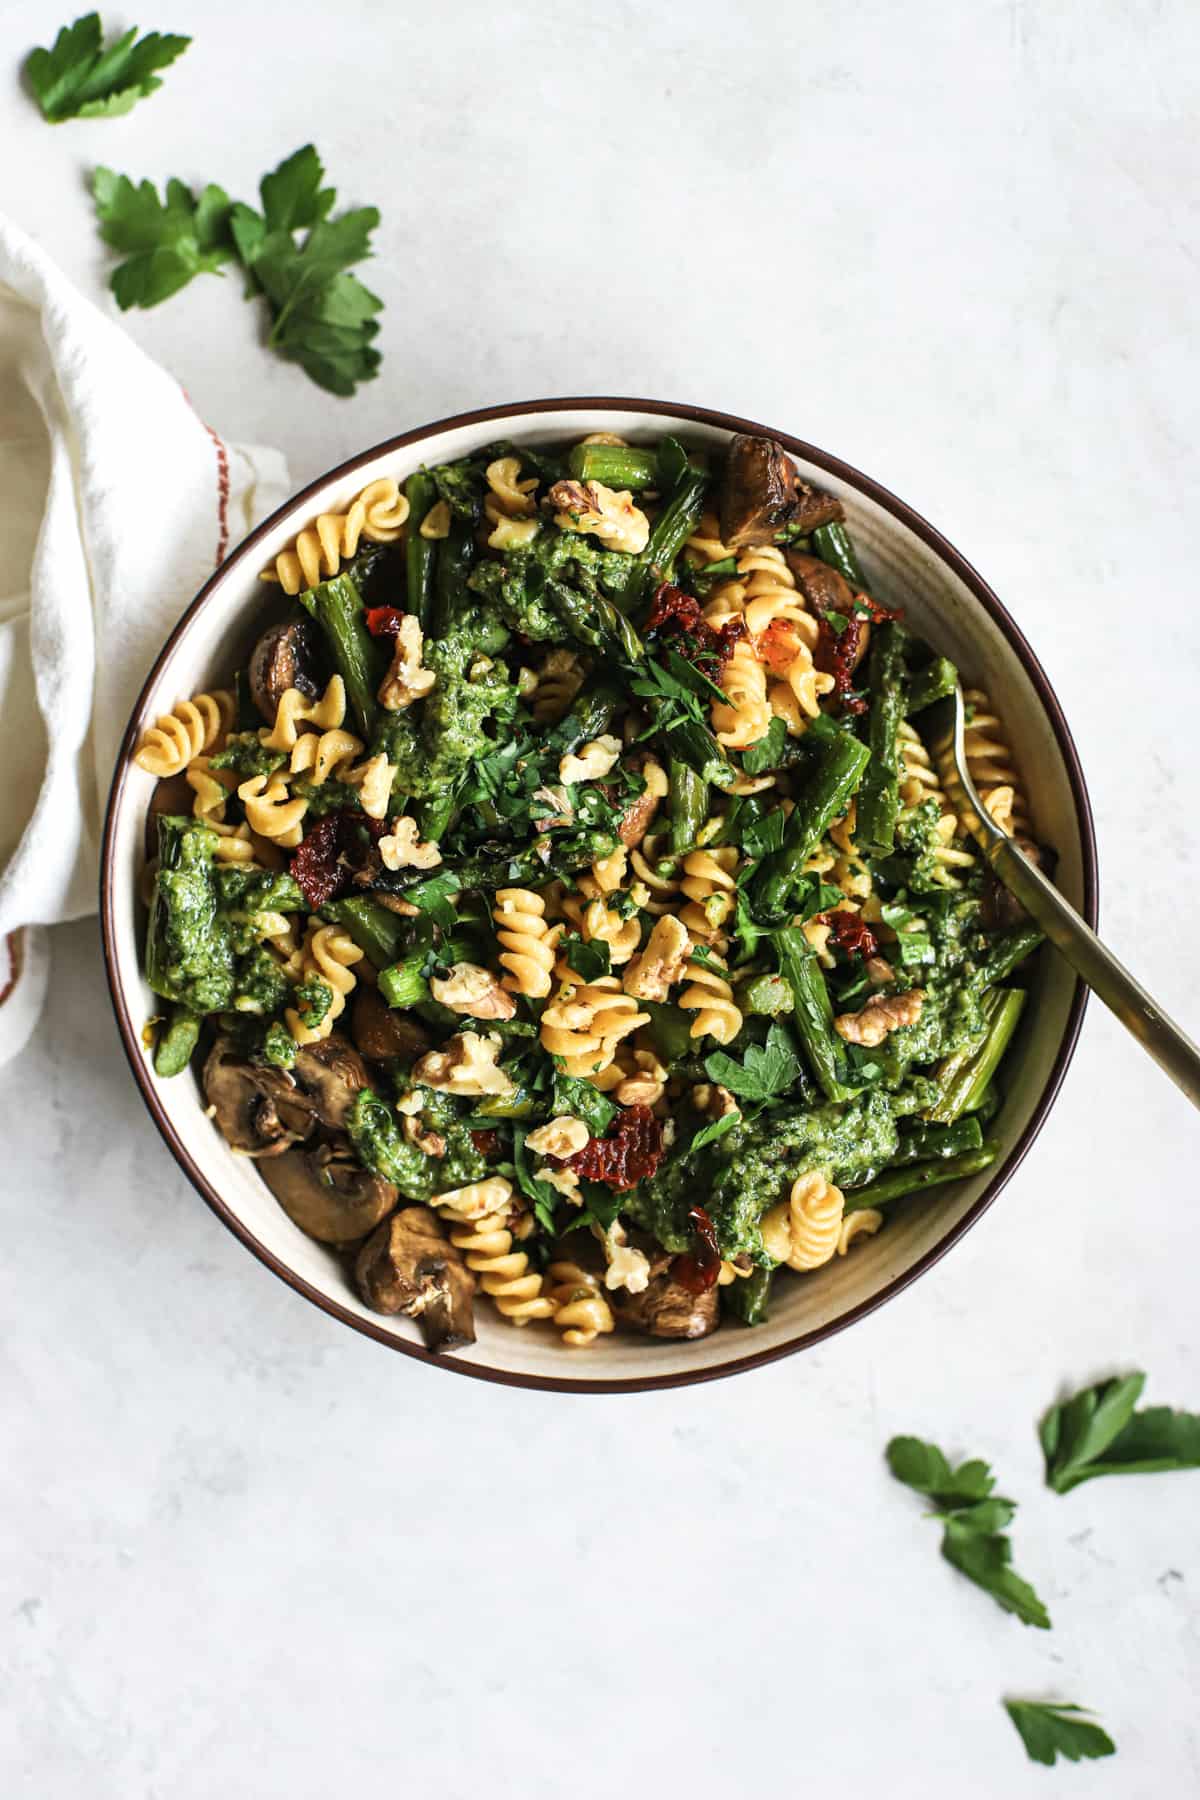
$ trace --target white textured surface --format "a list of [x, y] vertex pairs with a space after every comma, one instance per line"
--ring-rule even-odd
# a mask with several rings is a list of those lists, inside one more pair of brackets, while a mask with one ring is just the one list
[[[887, 1310], [815, 1354], [724, 1385], [647, 1398], [577, 1400], [490, 1390], [407, 1365], [324, 1319], [257, 1268], [175, 1174], [127, 1077], [107, 1011], [93, 927], [57, 932], [50, 1012], [31, 1053], [4, 1081], [0, 1534], [0, 1767], [5, 1791], [46, 1800], [206, 1800], [216, 1792], [306, 1800], [366, 1784], [467, 1796], [821, 1790], [834, 1794], [1185, 1796], [1200, 1787], [1197, 1475], [1094, 1484], [1061, 1501], [1040, 1489], [1032, 1421], [1061, 1384], [1140, 1364], [1157, 1399], [1200, 1407], [1194, 1274], [1199, 1247], [1196, 1116], [1097, 1007], [1052, 1121], [999, 1205], [948, 1260]], [[787, 426], [858, 463], [927, 512], [989, 577], [1037, 645], [1074, 726], [1098, 816], [1106, 935], [1200, 1034], [1200, 963], [1195, 940], [1198, 635], [1194, 611], [1196, 116], [1200, 27], [1185, 3], [733, 9], [391, 8], [350, 0], [305, 44], [292, 6], [198, 0], [143, 22], [197, 34], [163, 94], [121, 123], [45, 129], [12, 84], [4, 96], [0, 198], [94, 292], [104, 272], [80, 178], [92, 159], [140, 174], [216, 178], [237, 193], [311, 131], [346, 199], [380, 202], [385, 376], [351, 404], [330, 401], [260, 353], [235, 281], [207, 282], [131, 325], [224, 433], [282, 443], [300, 479], [400, 427], [488, 400], [591, 389], [692, 398]], [[943, 1567], [917, 1504], [881, 1472], [880, 1447], [898, 1429], [989, 1456], [1018, 1500], [1017, 1563], [1048, 1598], [1057, 1629], [1029, 1633]], [[1122, 1746], [1114, 1762], [1048, 1774], [1029, 1766], [997, 1702], [1001, 1693], [1052, 1694], [1093, 1704]], [[8, 0], [8, 55], [46, 35], [46, 5]]]

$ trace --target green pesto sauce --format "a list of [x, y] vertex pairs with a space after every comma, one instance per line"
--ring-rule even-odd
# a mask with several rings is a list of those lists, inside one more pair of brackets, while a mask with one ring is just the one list
[[624, 1210], [658, 1238], [667, 1250], [678, 1253], [694, 1247], [686, 1215], [699, 1195], [713, 1222], [724, 1257], [745, 1253], [765, 1262], [759, 1224], [763, 1212], [785, 1197], [789, 1183], [805, 1169], [825, 1168], [839, 1184], [852, 1185], [885, 1163], [895, 1151], [898, 1138], [890, 1096], [874, 1091], [848, 1101], [810, 1109], [781, 1109], [733, 1130], [691, 1159], [676, 1157], [630, 1195]]
[[371, 1089], [361, 1090], [349, 1119], [348, 1131], [356, 1152], [364, 1166], [394, 1184], [408, 1201], [427, 1204], [438, 1194], [483, 1178], [486, 1173], [486, 1161], [475, 1146], [469, 1132], [462, 1125], [438, 1123], [422, 1114], [422, 1120], [429, 1128], [442, 1130], [446, 1140], [446, 1155], [434, 1158], [404, 1139], [399, 1119], [392, 1107]]
[[397, 770], [393, 792], [414, 797], [427, 797], [444, 790], [472, 761], [493, 747], [484, 726], [496, 714], [510, 709], [517, 694], [502, 663], [492, 661], [482, 645], [508, 636], [487, 608], [481, 608], [470, 626], [448, 638], [428, 643], [424, 663], [437, 674], [437, 682], [422, 707], [420, 721], [412, 717], [413, 708], [387, 719], [373, 748], [384, 751]]
[[147, 976], [151, 989], [199, 1014], [223, 1010], [230, 1005], [234, 991], [234, 953], [227, 924], [219, 910], [213, 858], [217, 841], [216, 834], [189, 819], [166, 816], [159, 820], [160, 865], [156, 878], [148, 937]]
[[264, 749], [256, 730], [230, 734], [224, 747], [211, 756], [211, 766], [216, 769], [231, 769], [244, 779], [254, 776], [269, 776], [284, 766], [289, 759], [284, 752]]

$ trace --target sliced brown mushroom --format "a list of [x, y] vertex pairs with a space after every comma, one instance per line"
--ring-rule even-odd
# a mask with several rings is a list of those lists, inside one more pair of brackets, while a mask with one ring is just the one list
[[297, 688], [308, 697], [314, 697], [319, 690], [318, 658], [311, 624], [306, 618], [273, 625], [260, 637], [251, 655], [248, 672], [250, 690], [255, 706], [268, 723], [274, 723], [280, 697], [290, 688]]
[[807, 600], [811, 611], [818, 616], [830, 609], [845, 617], [852, 616], [854, 596], [851, 587], [839, 572], [817, 557], [792, 549], [787, 549], [786, 559], [799, 589]]
[[304, 1232], [323, 1243], [346, 1244], [365, 1238], [397, 1204], [399, 1191], [384, 1179], [361, 1166], [348, 1143], [320, 1144], [315, 1149], [293, 1148], [261, 1165], [261, 1173], [284, 1211]]
[[359, 1251], [354, 1270], [365, 1303], [382, 1314], [404, 1313], [418, 1320], [428, 1348], [445, 1351], [475, 1341], [472, 1302], [475, 1283], [459, 1252], [446, 1240], [432, 1211], [420, 1205], [402, 1208], [380, 1226]]
[[260, 1158], [279, 1156], [293, 1144], [307, 1140], [318, 1125], [330, 1130], [343, 1130], [358, 1092], [369, 1084], [366, 1069], [354, 1047], [343, 1037], [333, 1034], [325, 1041], [299, 1049], [291, 1071], [249, 1061], [228, 1037], [218, 1037], [206, 1061], [203, 1078], [205, 1095], [217, 1124], [228, 1142], [239, 1151]]
[[721, 538], [730, 549], [772, 542], [777, 531], [790, 523], [804, 533], [844, 516], [840, 501], [800, 480], [788, 454], [777, 441], [763, 437], [738, 434], [729, 444], [720, 493]]
[[653, 1276], [645, 1290], [635, 1295], [621, 1289], [609, 1296], [617, 1318], [626, 1327], [658, 1338], [693, 1339], [704, 1337], [716, 1329], [719, 1323], [719, 1292], [716, 1285], [695, 1294], [672, 1278], [668, 1270]]
[[291, 1107], [307, 1110], [318, 1124], [333, 1130], [344, 1129], [358, 1093], [370, 1083], [361, 1057], [351, 1041], [337, 1033], [331, 1033], [328, 1038], [299, 1050], [290, 1073], [293, 1085], [290, 1097]]
[[274, 1158], [310, 1135], [316, 1122], [310, 1109], [290, 1106], [295, 1085], [287, 1072], [250, 1063], [228, 1036], [216, 1038], [203, 1070], [203, 1090], [214, 1120], [229, 1144], [238, 1151], [259, 1158]]
[[358, 1049], [365, 1056], [374, 1060], [401, 1059], [407, 1063], [415, 1060], [432, 1048], [432, 1039], [419, 1021], [408, 1014], [388, 1007], [375, 989], [360, 985], [355, 994], [352, 1013], [351, 1034]]
[[[981, 891], [981, 922], [985, 931], [992, 932], [1014, 929], [1028, 922], [1029, 915], [1014, 894], [1000, 882], [990, 866], [985, 866]], [[1055, 852], [1023, 835], [1016, 840], [1020, 849], [1043, 873], [1052, 876], [1057, 857]]]

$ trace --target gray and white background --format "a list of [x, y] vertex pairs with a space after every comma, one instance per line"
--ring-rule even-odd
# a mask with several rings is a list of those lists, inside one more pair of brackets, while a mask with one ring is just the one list
[[[1170, 1800], [1200, 1792], [1200, 1474], [1097, 1483], [1059, 1500], [1041, 1487], [1034, 1419], [1061, 1388], [1135, 1365], [1149, 1370], [1151, 1399], [1197, 1408], [1198, 1119], [1097, 1005], [1050, 1123], [1000, 1202], [945, 1262], [882, 1312], [812, 1354], [727, 1383], [639, 1399], [509, 1393], [408, 1364], [328, 1320], [270, 1277], [215, 1222], [175, 1169], [127, 1077], [90, 922], [54, 932], [50, 1009], [26, 1057], [0, 1079], [4, 1248], [0, 1261], [0, 1790], [36, 1800], [311, 1800], [349, 1790], [592, 1800], [617, 1793], [1020, 1797], [1048, 1792]], [[1200, 382], [1196, 346], [1200, 14], [1185, 0], [819, 5], [513, 6], [178, 0], [111, 21], [194, 33], [160, 95], [122, 121], [45, 128], [16, 83], [16, 62], [60, 22], [45, 0], [4, 0], [0, 202], [99, 300], [107, 270], [84, 183], [97, 160], [139, 177], [214, 180], [249, 199], [260, 174], [311, 136], [344, 200], [384, 211], [370, 283], [384, 299], [382, 376], [351, 402], [332, 401], [262, 350], [236, 278], [205, 280], [127, 327], [227, 437], [280, 444], [299, 482], [385, 435], [465, 407], [544, 394], [608, 392], [692, 400], [778, 424], [846, 457], [924, 511], [990, 579], [1042, 655], [1075, 732], [1097, 815], [1104, 933], [1199, 1036], [1196, 537]], [[945, 1568], [915, 1499], [887, 1478], [880, 1452], [897, 1430], [990, 1458], [1019, 1510], [1016, 1563], [1049, 1601], [1055, 1630], [1029, 1632]], [[998, 1702], [1004, 1693], [1087, 1702], [1120, 1743], [1112, 1762], [1046, 1772], [1029, 1764]]]

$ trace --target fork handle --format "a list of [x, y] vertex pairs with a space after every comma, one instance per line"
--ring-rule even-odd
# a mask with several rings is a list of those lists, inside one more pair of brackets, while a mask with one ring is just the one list
[[1013, 893], [1053, 945], [1190, 1100], [1200, 1109], [1200, 1049], [1165, 1013], [1101, 941], [1040, 870], [1019, 849], [1012, 838], [990, 836], [985, 853], [998, 878]]

